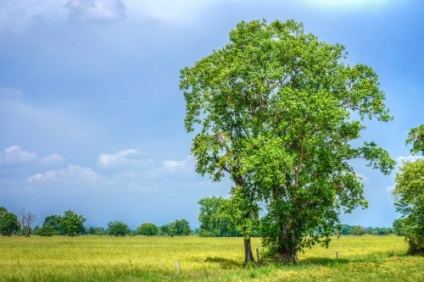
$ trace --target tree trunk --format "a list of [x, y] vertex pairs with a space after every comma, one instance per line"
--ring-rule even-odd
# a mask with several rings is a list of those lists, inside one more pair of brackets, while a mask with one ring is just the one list
[[294, 232], [295, 231], [288, 231], [290, 230], [290, 226], [280, 226], [280, 233], [278, 239], [278, 247], [276, 255], [277, 262], [278, 261], [282, 263], [289, 263], [298, 264], [297, 256], [296, 241], [296, 236]]
[[245, 258], [245, 264], [247, 264], [249, 262], [254, 262], [254, 259], [251, 246], [251, 240], [249, 236], [248, 238], [244, 238], [244, 242]]

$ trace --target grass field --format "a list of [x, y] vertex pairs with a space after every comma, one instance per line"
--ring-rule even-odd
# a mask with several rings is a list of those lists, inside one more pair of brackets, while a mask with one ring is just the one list
[[[180, 281], [424, 281], [424, 256], [405, 256], [407, 246], [402, 237], [392, 236], [365, 236], [359, 237], [347, 236], [333, 240], [329, 249], [317, 247], [299, 255], [300, 264], [284, 266], [270, 264], [259, 266], [243, 266], [243, 247], [241, 238], [204, 238], [192, 236], [188, 237], [126, 237], [122, 238], [108, 237], [83, 236], [74, 238], [60, 237], [49, 238], [33, 236], [29, 238], [19, 237], [0, 237], [0, 281]], [[260, 247], [260, 239], [254, 239], [253, 248]], [[179, 276], [176, 271], [175, 261], [178, 261]], [[339, 259], [335, 259], [337, 251]]]

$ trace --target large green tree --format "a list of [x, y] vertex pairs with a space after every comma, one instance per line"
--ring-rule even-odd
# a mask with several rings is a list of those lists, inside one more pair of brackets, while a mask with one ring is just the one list
[[16, 215], [10, 212], [5, 208], [4, 207], [0, 207], [0, 233], [4, 236], [8, 236], [10, 237], [13, 233], [14, 232], [19, 230], [20, 226], [19, 220], [18, 219]]
[[[373, 142], [354, 142], [365, 127], [361, 121], [367, 118], [385, 122], [392, 119], [384, 103], [385, 95], [380, 89], [377, 74], [369, 67], [362, 64], [351, 66], [344, 62], [347, 53], [342, 45], [320, 42], [316, 36], [304, 32], [302, 24], [291, 20], [285, 22], [275, 21], [269, 24], [265, 21], [240, 22], [230, 34], [230, 43], [181, 71], [180, 87], [183, 91], [187, 104], [185, 125], [188, 132], [196, 131], [191, 152], [197, 160], [196, 172], [210, 175], [214, 181], [219, 181], [226, 173], [244, 193], [253, 206], [258, 200], [267, 203], [267, 213], [263, 222], [263, 242], [275, 259], [285, 262], [297, 262], [297, 252], [316, 243], [328, 245], [331, 233], [339, 222], [338, 215], [340, 211], [349, 212], [358, 206], [367, 207], [367, 202], [363, 195], [363, 185], [349, 161], [353, 159], [363, 158], [369, 161], [368, 165], [388, 174], [394, 166], [394, 162], [385, 151]], [[245, 257], [252, 253], [245, 248]]]

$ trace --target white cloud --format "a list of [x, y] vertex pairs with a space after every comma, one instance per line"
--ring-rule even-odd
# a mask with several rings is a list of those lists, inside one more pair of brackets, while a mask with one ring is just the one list
[[11, 147], [4, 149], [4, 151], [0, 153], [0, 163], [11, 164], [19, 164], [28, 163], [36, 160], [37, 158], [37, 154], [32, 152], [30, 152], [23, 150], [18, 146], [16, 145], [12, 145]]
[[124, 3], [120, 0], [70, 0], [65, 5], [70, 11], [70, 20], [73, 22], [87, 22], [110, 21], [114, 21], [119, 20], [124, 18], [125, 14], [125, 8]]
[[304, 3], [309, 6], [319, 7], [326, 8], [343, 8], [347, 9], [356, 8], [360, 8], [381, 7], [386, 6], [390, 4], [398, 4], [400, 0], [343, 0], [303, 0], [303, 4]]
[[66, 10], [63, 7], [63, 2], [55, 0], [45, 0], [41, 1], [29, 0], [8, 0], [2, 1], [0, 0], [0, 32], [5, 31], [21, 32], [33, 26], [33, 25], [45, 22], [55, 22], [65, 17]]
[[45, 157], [43, 157], [40, 159], [40, 163], [48, 165], [55, 164], [59, 163], [63, 161], [63, 157], [60, 155], [56, 153], [53, 154]]
[[301, 0], [300, 2], [309, 7], [315, 8], [332, 9], [343, 9], [347, 10], [356, 9], [379, 9], [391, 7], [395, 5], [400, 5], [410, 0]]
[[37, 153], [24, 150], [18, 145], [13, 145], [0, 152], [0, 164], [10, 165], [36, 163], [40, 163], [44, 165], [50, 165], [60, 163], [64, 158], [60, 155], [56, 153], [51, 155], [39, 158]]
[[44, 173], [40, 173], [33, 175], [28, 178], [28, 183], [34, 183], [49, 182], [53, 181], [57, 182], [61, 182], [65, 184], [70, 184], [84, 182], [94, 182], [102, 178], [94, 171], [91, 168], [74, 165], [69, 165], [66, 169], [58, 170], [51, 170]]
[[152, 177], [157, 177], [161, 175], [173, 175], [184, 176], [193, 174], [195, 172], [195, 168], [196, 160], [191, 156], [187, 156], [185, 159], [181, 160], [166, 160], [162, 162], [161, 166], [149, 172], [148, 175]]
[[157, 0], [153, 1], [149, 0], [127, 0], [126, 3], [131, 18], [136, 18], [140, 16], [152, 18], [156, 20], [167, 22], [190, 22], [201, 17], [203, 11], [205, 11], [213, 5], [221, 3], [235, 2], [241, 0], [201, 0], [203, 1], [195, 0]]
[[399, 167], [403, 165], [403, 163], [408, 162], [412, 162], [423, 158], [423, 156], [416, 156], [411, 155], [407, 156], [401, 156], [397, 157], [396, 162], [397, 160], [397, 166]]
[[146, 164], [150, 164], [153, 162], [148, 159], [141, 159], [140, 154], [137, 150], [132, 149], [128, 149], [124, 150], [118, 152], [114, 154], [108, 154], [104, 153], [100, 154], [97, 163], [101, 168], [109, 169], [114, 168], [130, 167], [137, 166], [141, 166]]

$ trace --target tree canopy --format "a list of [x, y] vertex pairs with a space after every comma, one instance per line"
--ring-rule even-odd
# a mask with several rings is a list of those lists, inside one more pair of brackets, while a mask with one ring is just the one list
[[379, 87], [378, 77], [371, 67], [361, 64], [351, 66], [344, 62], [347, 53], [342, 45], [322, 42], [315, 35], [304, 32], [303, 25], [292, 20], [282, 22], [277, 20], [269, 24], [265, 21], [240, 22], [230, 33], [230, 43], [181, 71], [180, 87], [184, 92], [186, 103], [185, 127], [188, 132], [197, 132], [193, 140], [192, 153], [197, 160], [196, 171], [203, 175], [210, 175], [214, 181], [219, 181], [224, 175], [228, 175], [252, 206], [260, 201], [266, 204], [266, 215], [262, 225], [263, 242], [273, 257], [280, 261], [297, 262], [296, 253], [316, 243], [328, 246], [333, 229], [339, 222], [338, 215], [340, 211], [349, 212], [358, 206], [367, 207], [363, 185], [349, 161], [360, 158], [367, 160], [368, 165], [387, 174], [391, 172], [395, 163], [386, 151], [371, 140], [355, 147], [365, 126], [362, 120], [375, 118], [383, 123], [392, 119], [384, 103], [385, 96]]
[[130, 232], [129, 226], [125, 223], [121, 221], [112, 221], [108, 223], [108, 234], [114, 236], [125, 236], [131, 233]]
[[[404, 162], [395, 177], [396, 185], [394, 191], [393, 190], [396, 210], [401, 213], [403, 217], [400, 222], [402, 226], [402, 230], [406, 237], [409, 243], [409, 253], [414, 254], [419, 253], [424, 255], [424, 158], [413, 161]], [[424, 156], [424, 130], [424, 124], [419, 127], [412, 129], [409, 134], [407, 141], [407, 143], [412, 143], [413, 145], [411, 152], [417, 152], [421, 151]]]
[[62, 217], [59, 215], [50, 215], [46, 217], [45, 218], [42, 226], [38, 231], [37, 229], [37, 234], [43, 236], [63, 235], [66, 234], [65, 228], [64, 227], [62, 223], [61, 225]]
[[422, 153], [424, 156], [424, 124], [410, 130], [408, 137], [406, 141], [406, 144], [412, 144], [411, 153]]
[[198, 203], [200, 207], [199, 219], [200, 225], [199, 235], [205, 237], [228, 237], [241, 236], [241, 234], [234, 226], [231, 221], [231, 219], [225, 208], [226, 204], [229, 200], [218, 197], [213, 196], [211, 197], [207, 197], [200, 199]]
[[153, 223], [143, 223], [136, 229], [136, 233], [142, 235], [150, 236], [154, 236], [158, 234], [159, 230], [159, 228]]
[[10, 237], [14, 232], [19, 230], [20, 226], [19, 220], [18, 219], [16, 215], [10, 212], [5, 208], [4, 207], [0, 207], [0, 233], [4, 236], [8, 236]]
[[60, 219], [59, 225], [64, 231], [68, 236], [73, 237], [83, 232], [84, 227], [83, 225], [86, 220], [82, 215], [79, 215], [73, 211], [69, 210], [64, 212], [64, 214]]

